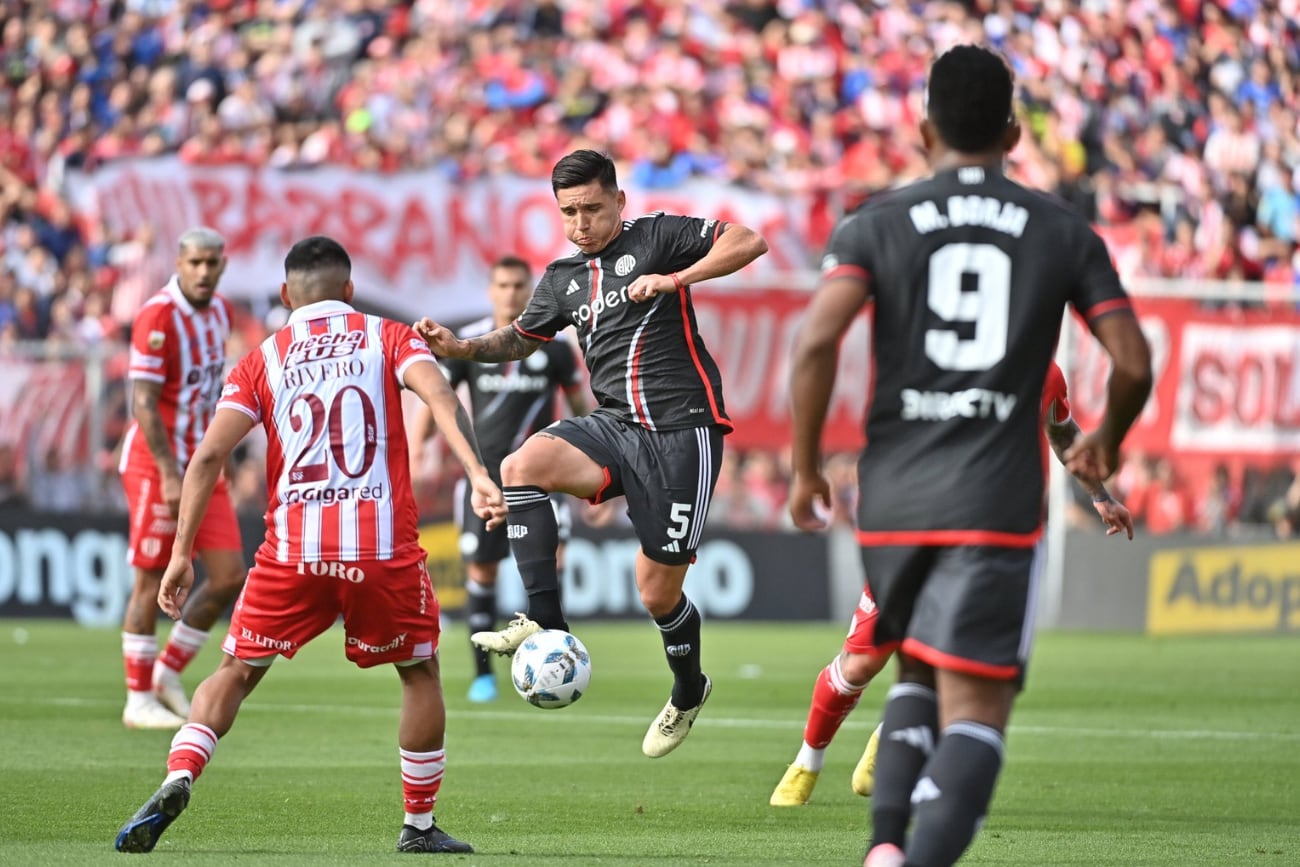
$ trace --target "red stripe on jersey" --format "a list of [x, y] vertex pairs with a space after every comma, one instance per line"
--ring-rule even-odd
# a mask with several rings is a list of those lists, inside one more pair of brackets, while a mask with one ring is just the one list
[[831, 279], [844, 278], [859, 279], [866, 282], [870, 282], [870, 273], [865, 269], [860, 266], [849, 264], [841, 264], [823, 273], [820, 279], [823, 283]]
[[308, 321], [308, 330], [310, 335], [317, 335], [325, 333], [329, 331], [329, 317], [325, 317]]
[[1083, 312], [1083, 316], [1088, 322], [1092, 322], [1101, 317], [1107, 314], [1123, 310], [1132, 310], [1131, 303], [1126, 297], [1104, 301], [1094, 305]]
[[331, 561], [342, 560], [341, 549], [341, 506], [336, 503], [321, 506], [321, 528], [319, 540], [320, 560]]
[[964, 673], [984, 678], [1000, 680], [1012, 680], [1020, 675], [1020, 667], [1016, 665], [995, 665], [954, 655], [938, 650], [910, 637], [903, 640], [901, 647], [902, 651], [936, 668]]
[[282, 365], [287, 355], [289, 348], [295, 340], [292, 326], [282, 328], [274, 337], [276, 352], [278, 358]]
[[629, 390], [631, 394], [634, 419], [639, 423], [646, 424], [650, 422], [648, 408], [641, 392], [639, 380], [639, 362], [644, 342], [644, 338], [638, 339], [630, 366], [629, 376], [631, 381]]
[[551, 342], [554, 338], [531, 333], [519, 325], [520, 324], [516, 321], [512, 323], [512, 327], [521, 334], [526, 337], [544, 342]]
[[699, 358], [690, 324], [687, 306], [689, 298], [689, 286], [683, 290], [686, 294], [680, 301], [685, 340], [693, 363], [704, 387], [709, 403], [714, 422], [725, 427], [729, 430], [733, 429], [731, 421], [720, 412], [712, 386]]
[[917, 530], [857, 531], [856, 538], [860, 545], [868, 546], [945, 546], [974, 545], [1019, 548], [1033, 547], [1041, 536], [1042, 530], [1041, 526], [1028, 534], [999, 531], [966, 529], [950, 530]]

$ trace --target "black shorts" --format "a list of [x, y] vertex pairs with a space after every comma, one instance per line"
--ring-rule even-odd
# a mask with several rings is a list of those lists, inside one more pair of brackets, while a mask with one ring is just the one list
[[[473, 563], [497, 563], [507, 558], [510, 553], [505, 522], [489, 532], [484, 520], [474, 513], [471, 504], [472, 489], [465, 478], [461, 478], [457, 483], [454, 497], [455, 507], [455, 521], [460, 530], [459, 546], [463, 561]], [[566, 494], [552, 494], [551, 503], [557, 519], [559, 543], [564, 544], [571, 538], [572, 510]]]
[[1022, 681], [1032, 641], [1033, 617], [1040, 562], [1039, 547], [1019, 548], [984, 546], [863, 546], [861, 554], [868, 585], [880, 611], [874, 634], [877, 648], [888, 651], [901, 647], [902, 651], [934, 667], [995, 679]]
[[690, 563], [698, 546], [721, 465], [724, 435], [718, 427], [702, 427], [653, 432], [637, 424], [621, 422], [599, 412], [581, 417], [563, 419], [548, 427], [547, 431], [575, 446], [605, 469], [608, 483], [589, 500], [596, 504], [620, 495], [626, 498], [627, 512], [646, 557], [671, 566]]

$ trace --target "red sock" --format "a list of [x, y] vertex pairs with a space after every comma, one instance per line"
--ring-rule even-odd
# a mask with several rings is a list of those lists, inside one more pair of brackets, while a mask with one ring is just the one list
[[445, 766], [445, 751], [417, 752], [399, 749], [405, 812], [412, 814], [422, 814], [432, 812], [440, 786]]
[[195, 656], [207, 640], [209, 633], [188, 626], [182, 622], [178, 622], [173, 628], [168, 640], [159, 658], [159, 662], [177, 672], [181, 672]]
[[196, 780], [211, 758], [217, 744], [218, 737], [212, 729], [198, 723], [186, 723], [173, 738], [167, 762], [168, 772], [189, 771]]
[[840, 667], [840, 660], [838, 656], [819, 673], [813, 692], [811, 704], [804, 733], [804, 742], [813, 749], [823, 749], [827, 747], [845, 719], [859, 701], [865, 684], [859, 686], [850, 684], [845, 680]]
[[148, 692], [152, 689], [153, 668], [157, 655], [157, 641], [154, 635], [140, 635], [122, 632], [122, 649], [127, 689], [136, 692]]

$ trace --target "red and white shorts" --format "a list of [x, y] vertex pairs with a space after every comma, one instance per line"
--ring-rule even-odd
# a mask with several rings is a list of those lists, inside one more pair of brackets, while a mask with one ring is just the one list
[[291, 659], [301, 647], [331, 627], [341, 615], [344, 624], [347, 659], [362, 667], [432, 658], [439, 643], [439, 606], [426, 567], [427, 554], [419, 548], [399, 560], [338, 562], [284, 563], [266, 558], [260, 550], [234, 609], [230, 629], [222, 648], [225, 653], [247, 662], [279, 654]]
[[[130, 514], [128, 564], [138, 568], [149, 570], [164, 570], [170, 560], [176, 531], [176, 521], [161, 496], [161, 480], [156, 471], [128, 468], [121, 475]], [[218, 550], [243, 552], [242, 544], [237, 520], [224, 478], [219, 478], [206, 512], [199, 527], [194, 547], [196, 551]]]
[[858, 605], [853, 614], [848, 634], [843, 645], [843, 650], [848, 653], [876, 655], [878, 651], [875, 638], [875, 630], [878, 617], [878, 609], [868, 587], [864, 586]]

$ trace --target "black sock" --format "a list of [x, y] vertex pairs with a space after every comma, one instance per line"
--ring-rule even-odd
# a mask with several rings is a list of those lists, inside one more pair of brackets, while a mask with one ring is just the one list
[[[495, 586], [486, 586], [472, 580], [466, 580], [467, 601], [466, 605], [467, 623], [470, 634], [492, 630], [496, 620], [496, 595]], [[470, 642], [475, 666], [475, 673], [479, 676], [493, 673], [489, 652], [480, 649]]]
[[699, 704], [703, 695], [703, 676], [701, 670], [701, 658], [700, 643], [702, 618], [693, 603], [683, 594], [677, 605], [666, 615], [654, 619], [661, 633], [669, 666], [674, 676], [671, 701], [678, 709], [689, 709]]
[[911, 795], [922, 770], [934, 750], [938, 725], [936, 695], [933, 689], [922, 684], [903, 682], [890, 688], [884, 710], [876, 764], [874, 789], [871, 800], [873, 831], [871, 847], [884, 843], [891, 843], [902, 848], [911, 814]]
[[528, 599], [528, 616], [546, 629], [568, 630], [559, 598], [559, 583], [556, 556], [558, 545], [558, 525], [546, 491], [536, 486], [507, 486], [502, 490], [508, 508], [507, 531], [511, 547]]
[[913, 795], [916, 800], [914, 829], [906, 853], [906, 863], [918, 867], [947, 867], [956, 863], [974, 838], [986, 815], [1002, 764], [1004, 744], [1002, 734], [989, 726], [960, 719], [944, 729], [933, 755], [924, 768]]

